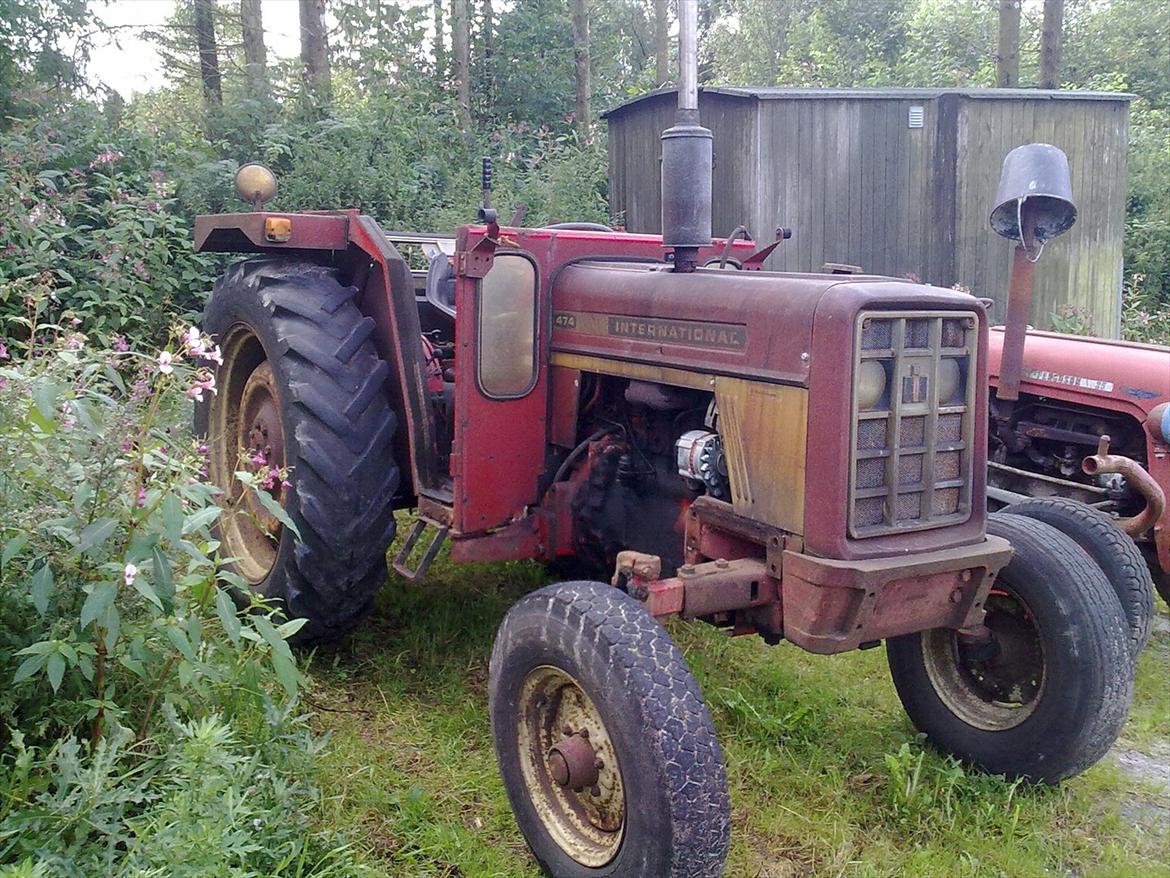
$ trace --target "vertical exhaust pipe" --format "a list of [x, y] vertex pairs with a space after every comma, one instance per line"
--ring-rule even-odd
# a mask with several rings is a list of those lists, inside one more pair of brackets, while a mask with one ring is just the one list
[[662, 133], [661, 193], [663, 245], [673, 250], [675, 272], [692, 272], [697, 266], [699, 248], [710, 245], [712, 238], [712, 186], [713, 142], [712, 133], [699, 124], [697, 69], [697, 18], [698, 0], [679, 0], [679, 57], [678, 104], [674, 125]]

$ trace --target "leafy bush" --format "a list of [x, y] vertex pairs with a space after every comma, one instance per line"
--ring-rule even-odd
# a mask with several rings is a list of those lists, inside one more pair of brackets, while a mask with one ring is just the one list
[[204, 451], [181, 425], [188, 417], [190, 397], [215, 392], [205, 363], [218, 353], [196, 330], [173, 334], [171, 346], [154, 356], [132, 351], [120, 336], [107, 339], [36, 319], [56, 278], [49, 273], [3, 287], [30, 315], [8, 319], [0, 343], [0, 681], [0, 736], [0, 862], [19, 863], [9, 873], [53, 876], [326, 874], [335, 867], [351, 874], [358, 868], [344, 844], [314, 829], [310, 820], [317, 797], [310, 770], [317, 746], [296, 709], [301, 676], [285, 638], [301, 623], [279, 621], [261, 604], [240, 612], [228, 589], [244, 585], [217, 564], [212, 525], [221, 512], [216, 489], [200, 481]]
[[1139, 273], [1134, 273], [1127, 278], [1123, 293], [1121, 323], [1122, 338], [1131, 341], [1151, 343], [1170, 346], [1170, 301], [1156, 301], [1154, 294], [1146, 289], [1146, 277]]
[[[189, 223], [175, 211], [174, 184], [152, 156], [148, 141], [126, 130], [116, 131], [116, 146], [105, 137], [114, 135], [94, 112], [79, 108], [50, 120], [17, 123], [0, 141], [0, 283], [38, 275], [47, 278], [49, 290], [42, 303], [42, 317], [81, 319], [89, 330], [114, 332], [161, 341], [172, 320], [197, 313], [211, 281], [213, 260], [192, 253]], [[8, 289], [0, 294], [0, 318], [22, 313], [22, 301]]]

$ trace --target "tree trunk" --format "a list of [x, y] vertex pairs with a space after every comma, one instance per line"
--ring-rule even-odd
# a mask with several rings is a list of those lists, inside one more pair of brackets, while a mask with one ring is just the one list
[[328, 52], [327, 32], [325, 22], [325, 0], [299, 0], [301, 52], [301, 58], [305, 85], [308, 93], [317, 105], [326, 105], [332, 101], [331, 76]]
[[468, 0], [452, 0], [451, 7], [452, 29], [452, 48], [461, 129], [465, 132], [470, 131], [470, 94], [469, 19]]
[[494, 59], [494, 13], [493, 0], [482, 0], [483, 30], [482, 38], [483, 46], [483, 71], [484, 81], [483, 86], [485, 109], [485, 116], [490, 119], [493, 113], [496, 82]]
[[266, 69], [266, 49], [264, 41], [261, 5], [261, 0], [240, 0], [243, 47], [248, 95], [257, 100], [267, 97], [268, 91], [268, 83]]
[[656, 85], [661, 86], [666, 85], [670, 80], [670, 54], [668, 8], [668, 0], [655, 0], [654, 4], [655, 26], [655, 37]]
[[1045, 89], [1057, 89], [1060, 85], [1060, 68], [1063, 34], [1064, 0], [1045, 0], [1042, 31], [1039, 87]]
[[199, 59], [200, 74], [205, 105], [210, 109], [222, 106], [222, 91], [216, 39], [214, 26], [215, 0], [195, 0], [193, 5], [195, 33]]
[[435, 69], [435, 76], [437, 83], [441, 85], [445, 82], [448, 75], [445, 39], [445, 17], [443, 0], [433, 0], [432, 6], [433, 24], [435, 36], [433, 49]]
[[590, 45], [588, 0], [573, 0], [572, 14], [573, 40], [575, 59], [575, 77], [576, 93], [575, 124], [581, 141], [586, 144], [590, 138], [590, 102], [591, 94], [589, 49]]
[[997, 86], [1001, 88], [1018, 88], [1019, 80], [1020, 13], [1020, 0], [1000, 0], [999, 9], [999, 27], [997, 65]]

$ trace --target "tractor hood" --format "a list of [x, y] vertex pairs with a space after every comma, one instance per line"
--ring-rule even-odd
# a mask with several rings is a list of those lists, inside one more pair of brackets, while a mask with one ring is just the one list
[[588, 354], [692, 371], [750, 377], [771, 382], [807, 386], [812, 362], [814, 322], [819, 336], [826, 332], [840, 337], [838, 368], [850, 370], [854, 321], [861, 309], [972, 310], [973, 299], [961, 293], [878, 276], [785, 273], [705, 269], [690, 273], [676, 273], [659, 263], [591, 261], [568, 264], [557, 272], [553, 281], [552, 347], [554, 351]]
[[[1090, 397], [1102, 400], [1106, 408], [1138, 410], [1146, 414], [1160, 403], [1170, 401], [1170, 347], [1040, 331], [1028, 331], [1026, 338], [1021, 385], [1031, 393], [1067, 399], [1084, 399]], [[990, 375], [993, 386], [998, 384], [1005, 327], [996, 326], [989, 333]]]

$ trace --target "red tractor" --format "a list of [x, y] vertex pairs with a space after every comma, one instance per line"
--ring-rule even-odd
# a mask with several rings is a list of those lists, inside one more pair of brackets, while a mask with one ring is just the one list
[[[1011, 512], [1036, 516], [1066, 532], [1092, 552], [1120, 594], [1137, 643], [1143, 643], [1149, 628], [1153, 597], [1139, 570], [1147, 565], [1158, 591], [1170, 603], [1170, 513], [1165, 500], [1170, 488], [1170, 347], [1029, 330], [1026, 326], [1032, 298], [1032, 275], [1044, 241], [1071, 226], [1075, 219], [1064, 154], [1054, 147], [1030, 143], [1007, 156], [992, 224], [997, 232], [1016, 242], [1006, 326], [991, 329], [989, 378], [992, 386], [988, 497]], [[1118, 537], [1110, 519], [1136, 542], [1136, 548]]]
[[[455, 561], [576, 559], [593, 577], [546, 586], [521, 599], [502, 620], [490, 661], [489, 704], [496, 754], [519, 826], [540, 863], [552, 876], [701, 877], [721, 874], [731, 830], [727, 782], [713, 722], [683, 658], [660, 621], [674, 615], [826, 654], [886, 644], [893, 681], [911, 719], [939, 749], [990, 771], [1051, 783], [1082, 771], [1107, 752], [1126, 718], [1133, 682], [1126, 617], [1105, 573], [1074, 541], [1041, 520], [986, 513], [988, 328], [985, 310], [961, 293], [888, 278], [761, 271], [773, 246], [711, 238], [711, 133], [697, 124], [693, 4], [680, 5], [683, 67], [678, 123], [663, 134], [664, 236], [621, 234], [597, 227], [518, 228], [500, 225], [486, 195], [479, 219], [450, 238], [389, 233], [358, 211], [290, 213], [263, 210], [276, 182], [257, 165], [243, 168], [236, 182], [254, 212], [199, 218], [198, 249], [250, 253], [217, 281], [204, 316], [223, 348], [217, 394], [198, 414], [212, 448], [212, 479], [226, 488], [221, 550], [247, 585], [307, 621], [306, 639], [333, 637], [356, 625], [385, 581], [396, 510], [413, 509], [418, 517], [392, 564], [407, 577], [420, 578], [444, 541]], [[262, 466], [286, 473], [285, 480], [242, 484], [234, 472]], [[430, 263], [414, 271], [402, 253], [422, 246]]]

